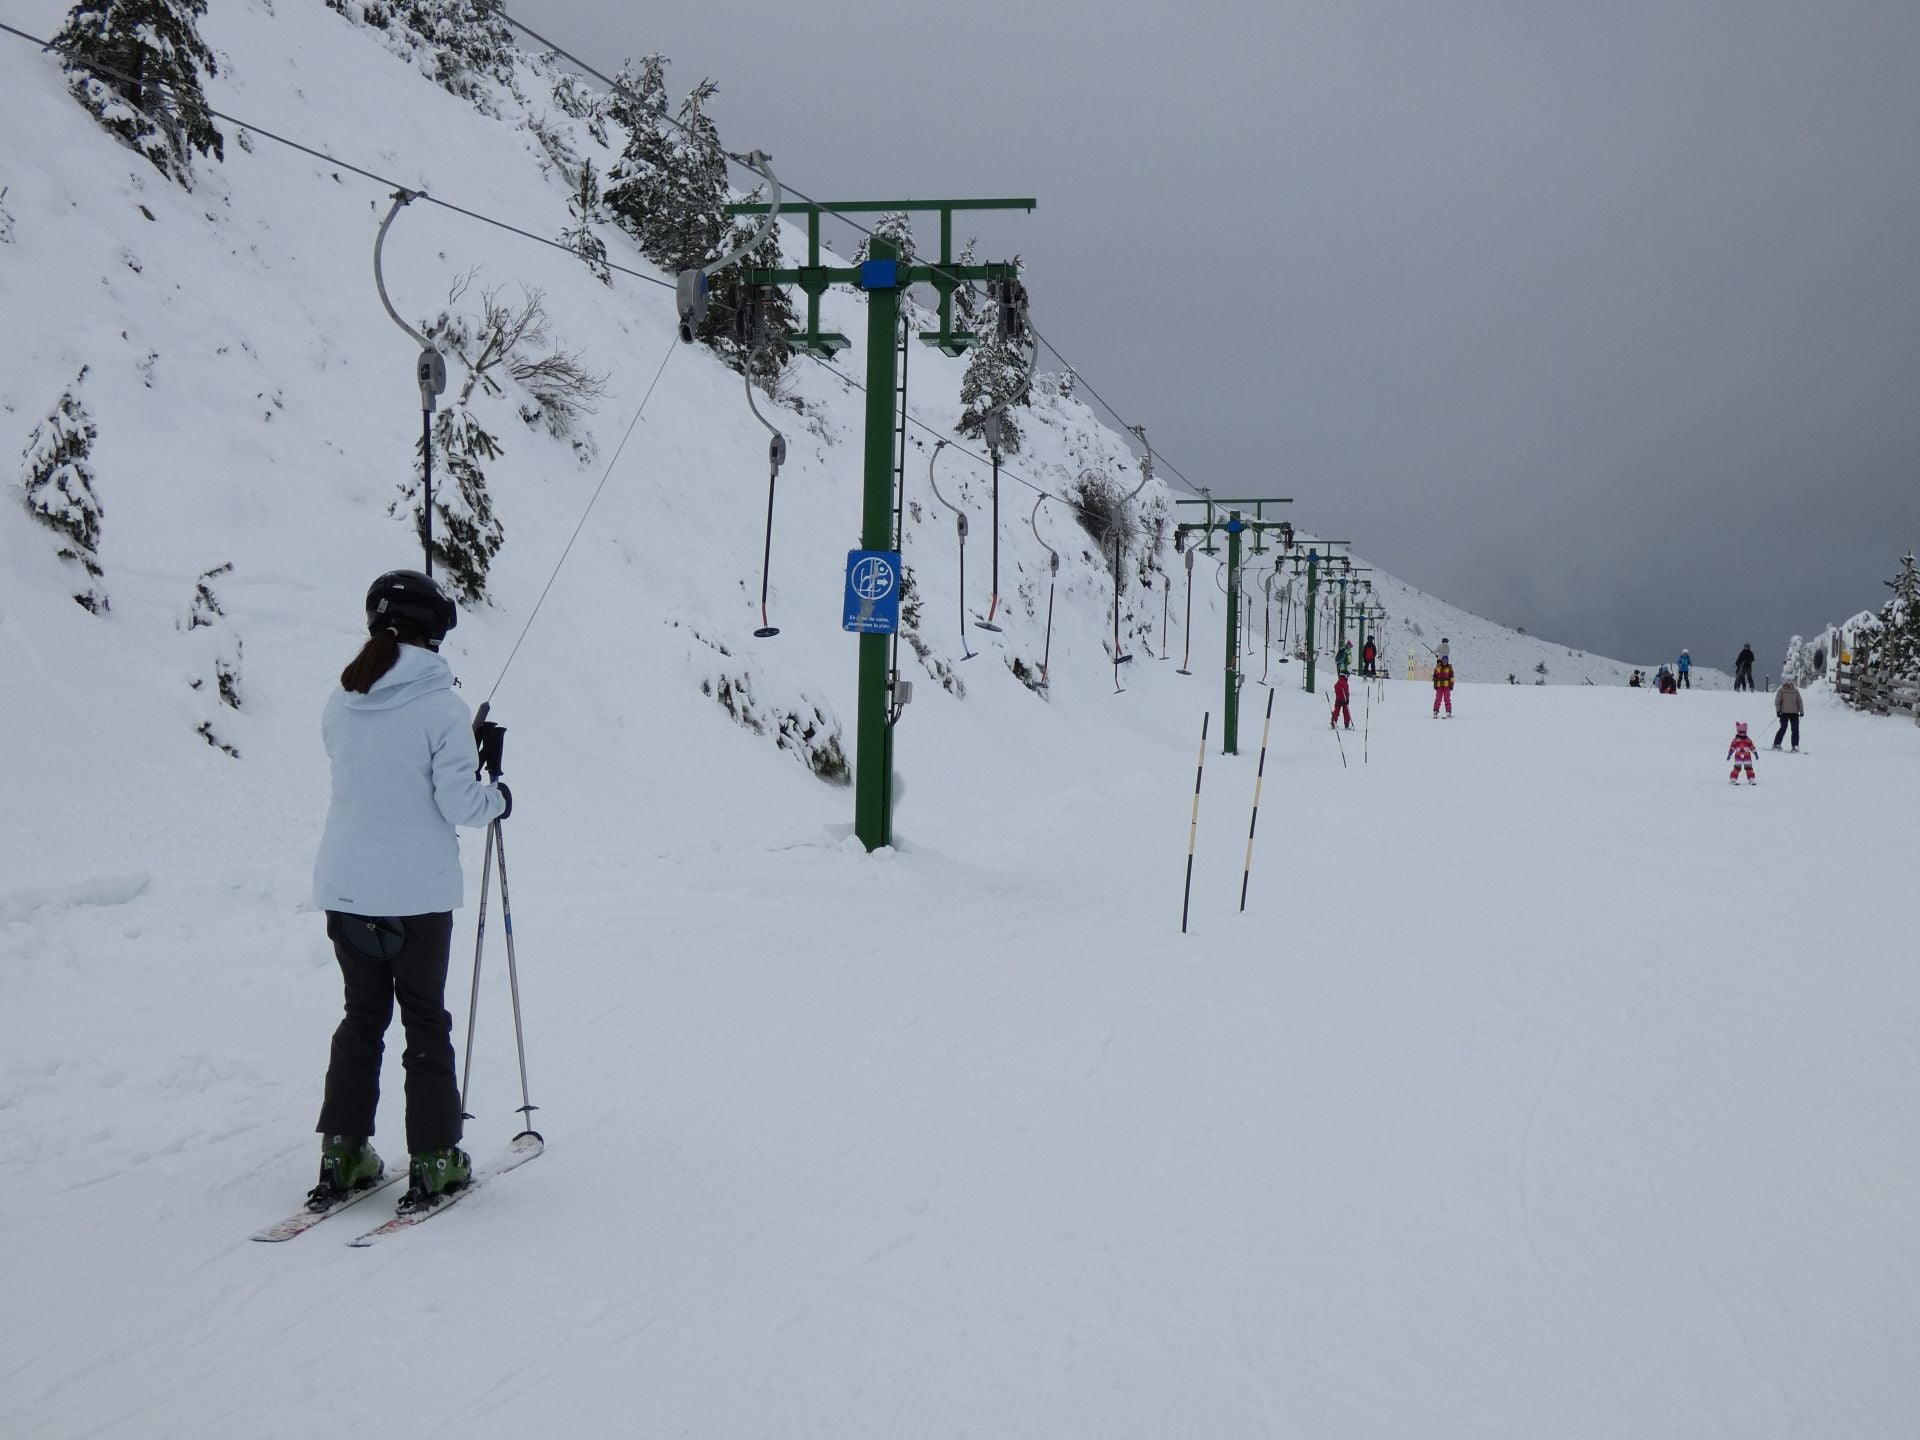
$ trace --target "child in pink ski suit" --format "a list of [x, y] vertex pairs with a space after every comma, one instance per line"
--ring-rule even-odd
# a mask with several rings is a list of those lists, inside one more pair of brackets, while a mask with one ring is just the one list
[[1728, 758], [1734, 763], [1729, 778], [1731, 784], [1738, 784], [1740, 772], [1744, 768], [1749, 785], [1757, 783], [1754, 770], [1754, 762], [1757, 747], [1749, 735], [1746, 722], [1737, 722], [1735, 735], [1728, 750]]
[[1329, 726], [1338, 725], [1343, 718], [1347, 729], [1353, 728], [1349, 702], [1350, 692], [1348, 677], [1341, 673], [1337, 678], [1333, 693], [1333, 708]]
[[1433, 714], [1436, 719], [1440, 716], [1443, 703], [1448, 717], [1453, 713], [1451, 694], [1454, 685], [1455, 673], [1447, 652], [1443, 650], [1438, 653], [1432, 676], [1434, 691]]

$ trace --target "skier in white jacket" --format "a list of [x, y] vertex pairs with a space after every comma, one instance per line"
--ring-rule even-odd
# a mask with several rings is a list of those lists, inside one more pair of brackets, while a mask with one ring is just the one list
[[470, 1179], [470, 1159], [459, 1147], [462, 1119], [445, 989], [454, 911], [464, 899], [456, 826], [482, 827], [511, 813], [508, 787], [480, 782], [476, 727], [437, 648], [458, 620], [454, 603], [434, 581], [418, 571], [392, 571], [375, 580], [366, 597], [369, 638], [326, 704], [321, 728], [332, 771], [331, 802], [315, 868], [313, 904], [324, 911], [345, 987], [345, 1014], [334, 1035], [318, 1129], [323, 1137], [321, 1176], [308, 1205], [321, 1210], [384, 1177], [384, 1165], [371, 1146], [385, 1034], [397, 1000], [405, 1029], [406, 1113], [410, 1184], [402, 1209], [427, 1205]]

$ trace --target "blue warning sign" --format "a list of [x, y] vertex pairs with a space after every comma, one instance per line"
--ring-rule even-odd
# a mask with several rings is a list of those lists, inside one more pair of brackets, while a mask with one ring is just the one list
[[899, 552], [855, 549], [849, 552], [847, 564], [843, 628], [856, 633], [889, 635], [897, 633], [899, 626], [901, 557]]

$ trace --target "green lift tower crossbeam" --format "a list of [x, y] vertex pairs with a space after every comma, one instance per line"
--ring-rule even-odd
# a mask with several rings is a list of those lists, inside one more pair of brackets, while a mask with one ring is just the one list
[[[838, 273], [821, 266], [820, 222], [822, 214], [938, 213], [940, 217], [940, 251], [933, 272], [911, 283], [929, 283], [938, 294], [938, 330], [921, 333], [919, 339], [955, 357], [965, 352], [979, 337], [953, 329], [952, 309], [953, 295], [969, 278], [956, 263], [952, 250], [952, 218], [955, 211], [1020, 210], [1031, 213], [1038, 203], [1032, 198], [877, 201], [782, 202], [781, 215], [808, 215], [808, 260], [787, 283], [796, 284], [807, 296], [807, 327], [800, 335], [790, 337], [790, 343], [830, 358], [851, 343], [844, 334], [820, 331], [819, 301]], [[729, 216], [766, 214], [770, 206], [765, 202], [731, 204], [724, 208]]]

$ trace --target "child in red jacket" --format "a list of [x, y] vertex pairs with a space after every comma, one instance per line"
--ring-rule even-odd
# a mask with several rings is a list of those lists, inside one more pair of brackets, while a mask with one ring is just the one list
[[1731, 784], [1738, 784], [1740, 772], [1744, 768], [1749, 785], [1757, 783], [1754, 770], [1756, 746], [1748, 733], [1746, 722], [1737, 722], [1735, 735], [1728, 751], [1728, 757], [1734, 764], [1729, 776]]
[[1350, 692], [1348, 677], [1342, 673], [1337, 678], [1333, 693], [1333, 709], [1329, 726], [1337, 726], [1343, 717], [1347, 729], [1353, 728], [1349, 702]]

